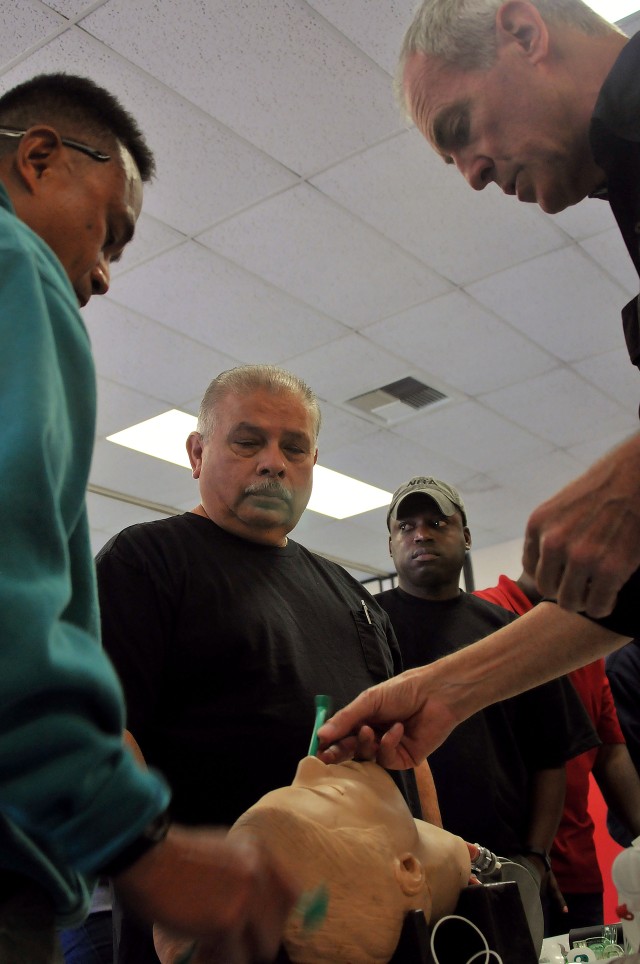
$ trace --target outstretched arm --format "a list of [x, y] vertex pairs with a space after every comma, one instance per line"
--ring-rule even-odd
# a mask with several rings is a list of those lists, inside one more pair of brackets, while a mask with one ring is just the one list
[[598, 461], [587, 471], [534, 511], [527, 526], [523, 560], [525, 570], [533, 576], [541, 593], [557, 600], [561, 607], [576, 612], [582, 611], [597, 619], [612, 612], [618, 592], [640, 565], [640, 434], [637, 434]]
[[321, 750], [318, 755], [326, 763], [337, 762], [355, 756], [367, 759], [376, 758], [381, 765], [394, 769], [414, 767], [445, 740], [455, 725], [489, 704], [504, 699], [570, 671], [622, 646], [628, 639], [578, 615], [564, 611], [552, 603], [543, 602], [519, 619], [473, 645], [424, 667], [410, 670], [367, 690], [326, 722], [319, 732]]

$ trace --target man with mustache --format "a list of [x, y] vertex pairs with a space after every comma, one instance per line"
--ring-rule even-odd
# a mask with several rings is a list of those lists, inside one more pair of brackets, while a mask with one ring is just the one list
[[[599, 743], [573, 687], [565, 680], [558, 680], [487, 708], [469, 717], [429, 758], [445, 829], [470, 841], [479, 841], [495, 852], [534, 869], [539, 882], [546, 883], [551, 848], [564, 805], [566, 761]], [[376, 600], [388, 614], [399, 642], [405, 669], [410, 670], [467, 647], [516, 619], [513, 613], [461, 590], [459, 584], [465, 557], [472, 544], [462, 496], [453, 486], [431, 477], [415, 477], [396, 489], [388, 511], [389, 547], [398, 576], [399, 586], [376, 595]], [[473, 800], [460, 790], [463, 786], [473, 787]]]
[[[104, 645], [118, 670], [124, 687], [128, 713], [127, 724], [149, 764], [162, 771], [173, 789], [172, 814], [186, 824], [230, 824], [269, 790], [291, 783], [299, 760], [307, 754], [314, 722], [314, 695], [329, 693], [335, 706], [343, 706], [363, 688], [389, 677], [400, 668], [399, 651], [388, 620], [363, 587], [340, 567], [313, 554], [288, 538], [310, 499], [320, 417], [317, 399], [301, 379], [273, 366], [246, 365], [221, 374], [211, 384], [203, 397], [197, 429], [186, 441], [194, 477], [199, 481], [200, 503], [193, 511], [164, 520], [133, 526], [111, 540], [97, 558]], [[123, 921], [118, 961], [139, 964], [156, 961], [150, 934], [127, 918]], [[416, 816], [421, 816], [413, 774], [401, 775], [406, 797]]]

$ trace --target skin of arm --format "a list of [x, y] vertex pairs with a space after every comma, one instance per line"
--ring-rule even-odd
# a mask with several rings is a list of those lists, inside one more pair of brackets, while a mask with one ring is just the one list
[[587, 471], [534, 511], [527, 524], [523, 560], [524, 569], [534, 576], [541, 594], [556, 599], [561, 607], [576, 612], [583, 611], [595, 618], [606, 616], [612, 611], [618, 592], [640, 565], [640, 434], [636, 434], [597, 462]]
[[607, 804], [627, 827], [634, 837], [640, 835], [640, 779], [625, 744], [603, 744], [599, 749], [593, 769], [594, 776]]
[[[145, 853], [135, 864], [114, 878], [114, 886], [122, 898], [144, 920], [159, 922], [168, 933], [201, 940], [212, 961], [223, 961], [227, 964], [249, 964], [257, 960], [269, 960], [276, 956], [287, 917], [300, 893], [300, 887], [252, 840], [228, 840], [224, 830], [207, 830], [186, 828], [173, 825], [163, 840]], [[209, 960], [204, 954], [198, 960]]]
[[320, 748], [319, 756], [326, 764], [354, 757], [374, 759], [389, 769], [404, 769], [415, 766], [443, 742], [457, 724], [485, 706], [557, 677], [606, 654], [623, 645], [628, 639], [582, 617], [561, 609], [554, 604], [543, 602], [517, 620], [471, 646], [426, 666], [410, 670], [365, 691], [323, 725], [319, 730]]
[[[530, 816], [527, 843], [530, 846], [542, 849], [549, 853], [560, 822], [564, 806], [566, 782], [566, 769], [562, 766], [535, 771], [532, 778], [530, 802]], [[527, 859], [534, 864], [540, 874], [541, 892], [546, 893], [564, 910], [566, 905], [552, 872], [546, 870], [543, 859], [534, 854], [527, 854]]]

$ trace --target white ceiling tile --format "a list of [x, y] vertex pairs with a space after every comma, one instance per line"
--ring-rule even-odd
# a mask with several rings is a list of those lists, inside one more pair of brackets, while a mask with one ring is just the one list
[[158, 177], [145, 189], [145, 211], [182, 232], [193, 234], [223, 217], [297, 181], [294, 175], [155, 80], [124, 61], [110, 50], [79, 29], [72, 29], [51, 42], [6, 74], [4, 81], [11, 86], [39, 72], [62, 68], [87, 75], [119, 97], [126, 108], [133, 112], [150, 146], [156, 155]]
[[502, 467], [494, 472], [488, 470], [489, 475], [493, 474], [497, 483], [507, 487], [518, 494], [518, 499], [530, 504], [532, 508], [548, 498], [583, 472], [584, 468], [580, 461], [563, 450], [556, 449], [548, 453], [543, 453], [535, 458]]
[[493, 186], [480, 193], [470, 190], [456, 169], [443, 163], [415, 130], [406, 131], [363, 153], [350, 158], [311, 179], [315, 186], [453, 282], [463, 284], [567, 244], [569, 240], [549, 220], [530, 207], [519, 206]]
[[403, 308], [444, 292], [449, 286], [442, 278], [307, 185], [300, 185], [202, 234], [200, 241], [318, 309], [356, 328], [394, 313]]
[[636, 367], [632, 365], [625, 347], [575, 363], [572, 368], [610, 397], [614, 399], [635, 417], [640, 403], [640, 373]]
[[[20, 2], [13, 0], [0, 0], [0, 70], [35, 45], [44, 41], [46, 37], [57, 32], [66, 26], [66, 21], [42, 3]], [[3, 77], [1, 92], [3, 93], [14, 85], [12, 80], [7, 81]]]
[[383, 4], [378, 4], [372, 17], [371, 0], [349, 0], [349, 4], [341, 0], [306, 0], [309, 4], [333, 24], [354, 43], [392, 76], [395, 72], [399, 52], [404, 34], [411, 20], [415, 7], [415, 0], [388, 0]]
[[188, 243], [122, 275], [112, 290], [114, 299], [243, 362], [278, 362], [342, 336], [348, 329], [336, 321], [323, 315], [195, 242]]
[[168, 407], [180, 404], [198, 393], [202, 394], [213, 377], [237, 363], [235, 359], [216, 352], [106, 298], [93, 298], [85, 310], [84, 315], [91, 339], [98, 375], [168, 403]]
[[97, 437], [104, 437], [147, 419], [167, 411], [168, 403], [99, 376], [97, 380], [97, 397], [98, 401], [96, 433]]
[[432, 453], [412, 437], [401, 436], [387, 430], [382, 430], [329, 453], [322, 461], [327, 467], [349, 474], [369, 483], [392, 492], [407, 480], [418, 475], [430, 475], [457, 484], [471, 475], [473, 471], [464, 465], [463, 452], [459, 461], [450, 459], [440, 453]]
[[185, 235], [177, 231], [143, 211], [140, 216], [136, 225], [134, 238], [127, 246], [120, 261], [111, 265], [111, 273], [112, 279], [122, 274], [134, 266], [145, 262], [160, 253], [178, 246], [185, 241]]
[[481, 542], [480, 535], [474, 536], [475, 532], [493, 531], [492, 541], [498, 542], [523, 536], [529, 515], [537, 503], [535, 499], [531, 504], [521, 497], [517, 491], [507, 486], [496, 485], [493, 489], [484, 492], [467, 494], [463, 489], [461, 493], [465, 502], [466, 513], [472, 536], [472, 544], [476, 549], [490, 542]]
[[320, 397], [340, 404], [351, 398], [412, 373], [406, 362], [395, 358], [356, 332], [322, 347], [305, 353], [289, 360], [286, 366], [304, 379]]
[[105, 440], [98, 440], [95, 447], [90, 476], [90, 483], [113, 491], [126, 493], [135, 497], [168, 506], [177, 506], [177, 500], [187, 500], [192, 492], [193, 505], [197, 505], [199, 499], [196, 482], [192, 478], [188, 470], [160, 459], [154, 458]]
[[229, 3], [225, 0], [181, 0], [179, 5], [166, 0], [151, 5], [145, 0], [112, 0], [81, 22], [84, 28], [297, 173], [308, 174], [346, 154], [363, 148], [399, 127], [388, 76], [300, 0], [272, 0], [268, 3]]
[[363, 417], [345, 411], [333, 405], [323, 399], [320, 404], [322, 416], [322, 420], [319, 438], [320, 461], [323, 462], [323, 455], [350, 442], [356, 441], [373, 434], [377, 431], [376, 426]]
[[601, 199], [587, 199], [582, 203], [572, 206], [554, 215], [547, 215], [554, 223], [574, 239], [581, 240], [615, 227], [615, 220], [608, 203]]
[[587, 239], [581, 243], [581, 247], [617, 281], [631, 297], [636, 295], [638, 290], [638, 276], [617, 226]]
[[521, 380], [548, 370], [558, 364], [555, 359], [484, 308], [460, 289], [415, 307], [364, 329], [362, 333], [373, 342], [409, 360], [417, 361], [428, 374], [432, 373], [458, 390], [472, 396]]
[[[90, 8], [94, 8], [97, 4], [88, 0], [43, 0], [47, 6], [59, 12], [68, 18], [74, 18]], [[108, 2], [108, 0], [102, 0], [102, 3]]]
[[607, 437], [596, 439], [591, 439], [568, 449], [569, 454], [583, 463], [584, 468], [590, 467], [594, 462], [638, 432], [638, 424], [635, 420], [634, 423], [629, 425], [626, 429], [610, 433]]
[[592, 438], [603, 437], [611, 431], [622, 427], [627, 416], [621, 406], [570, 370], [563, 367], [535, 378], [489, 393], [481, 401], [495, 411], [561, 447], [567, 447]]
[[624, 291], [594, 265], [593, 261], [576, 246], [537, 258], [470, 285], [468, 291], [473, 297], [563, 361], [574, 361], [619, 347], [622, 339], [619, 317], [619, 311], [626, 299]]
[[534, 456], [550, 450], [550, 444], [476, 402], [469, 401], [435, 408], [406, 423], [396, 426], [397, 433], [411, 437], [420, 445], [480, 472], [488, 472], [492, 467], [511, 464], [529, 456]]

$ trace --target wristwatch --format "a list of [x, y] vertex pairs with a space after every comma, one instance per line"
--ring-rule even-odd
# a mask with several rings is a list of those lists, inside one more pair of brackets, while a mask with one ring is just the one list
[[171, 824], [171, 818], [167, 809], [153, 819], [134, 840], [124, 847], [116, 856], [100, 869], [100, 876], [113, 877], [127, 869], [131, 866], [150, 849], [166, 837]]
[[524, 856], [531, 855], [539, 857], [542, 861], [547, 872], [551, 872], [551, 861], [548, 852], [544, 848], [533, 846], [526, 846], [521, 851]]

